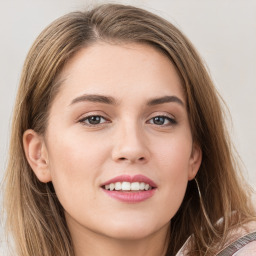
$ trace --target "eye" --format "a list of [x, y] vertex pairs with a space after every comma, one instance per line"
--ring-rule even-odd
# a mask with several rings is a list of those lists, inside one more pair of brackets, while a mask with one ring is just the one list
[[93, 126], [96, 125], [102, 124], [108, 121], [103, 117], [99, 115], [92, 115], [81, 119], [80, 121], [79, 119], [79, 122], [85, 125]]
[[150, 124], [152, 124], [160, 126], [164, 126], [173, 125], [177, 123], [175, 120], [175, 119], [165, 116], [156, 116], [152, 118], [149, 121]]

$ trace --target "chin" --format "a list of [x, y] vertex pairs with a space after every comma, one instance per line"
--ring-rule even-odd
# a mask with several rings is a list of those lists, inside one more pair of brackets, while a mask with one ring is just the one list
[[109, 231], [104, 234], [109, 237], [115, 238], [121, 240], [139, 240], [150, 236], [158, 231], [162, 229], [166, 232], [168, 231], [170, 222], [163, 224], [157, 223], [151, 222], [153, 221], [146, 222], [144, 218], [144, 221], [134, 221], [128, 220], [124, 222], [116, 222], [111, 225], [111, 229], [108, 225], [108, 229], [104, 229], [104, 231], [108, 230]]

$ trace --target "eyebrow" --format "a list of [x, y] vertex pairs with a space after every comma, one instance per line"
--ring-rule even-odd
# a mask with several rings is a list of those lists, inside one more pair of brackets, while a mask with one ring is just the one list
[[162, 104], [167, 103], [174, 102], [180, 104], [181, 106], [185, 106], [184, 102], [179, 98], [176, 96], [164, 96], [162, 97], [150, 99], [147, 103], [148, 106], [153, 106]]
[[87, 101], [90, 102], [101, 103], [115, 105], [117, 104], [116, 100], [112, 97], [111, 96], [107, 96], [95, 94], [85, 94], [83, 95], [78, 97], [72, 100], [71, 104], [69, 105], [72, 105], [76, 103]]
[[[81, 102], [88, 101], [88, 102], [101, 103], [113, 105], [117, 105], [117, 102], [113, 97], [109, 96], [94, 94], [84, 94], [72, 100], [71, 104], [70, 105]], [[161, 104], [173, 102], [180, 104], [181, 106], [185, 106], [185, 105], [181, 99], [176, 96], [164, 96], [162, 97], [154, 98], [147, 101], [146, 105], [151, 106], [159, 105]]]

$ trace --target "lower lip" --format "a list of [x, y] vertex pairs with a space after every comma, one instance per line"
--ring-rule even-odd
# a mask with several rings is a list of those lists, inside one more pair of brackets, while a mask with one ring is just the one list
[[122, 202], [129, 203], [138, 203], [146, 200], [150, 198], [154, 195], [156, 189], [152, 189], [147, 191], [131, 192], [112, 191], [108, 190], [102, 189], [107, 195]]

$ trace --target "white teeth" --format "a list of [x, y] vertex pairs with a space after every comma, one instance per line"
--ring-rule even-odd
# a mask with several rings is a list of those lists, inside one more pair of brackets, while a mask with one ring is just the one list
[[115, 185], [115, 190], [121, 190], [122, 188], [122, 183], [120, 182], [116, 182]]
[[145, 188], [145, 184], [146, 183], [142, 182], [138, 185], [141, 186], [139, 188], [140, 190], [144, 190]]
[[133, 191], [137, 191], [141, 190], [141, 191], [145, 190], [149, 190], [153, 188], [150, 185], [143, 182], [131, 182], [133, 183], [127, 182], [117, 182], [115, 183], [111, 183], [103, 187], [107, 190], [113, 191], [114, 190], [120, 191], [119, 190], [125, 191], [129, 191], [131, 190]]
[[131, 190], [140, 190], [140, 183], [138, 182], [135, 182], [131, 183]]
[[129, 182], [122, 182], [122, 190], [130, 190], [131, 188], [131, 183]]
[[[115, 189], [115, 185], [116, 184], [112, 183], [108, 186], [110, 186], [110, 189], [111, 191]], [[108, 189], [106, 187], [105, 185], [105, 189]]]

